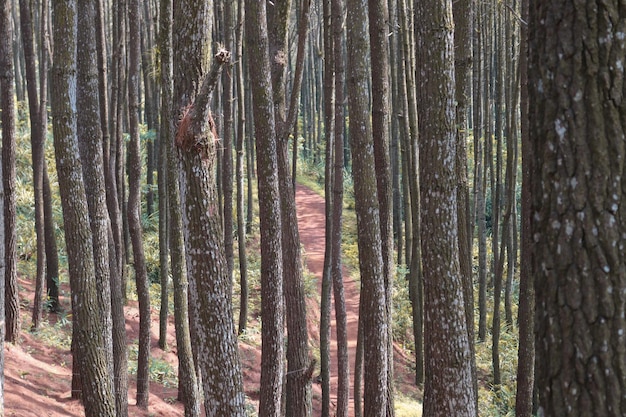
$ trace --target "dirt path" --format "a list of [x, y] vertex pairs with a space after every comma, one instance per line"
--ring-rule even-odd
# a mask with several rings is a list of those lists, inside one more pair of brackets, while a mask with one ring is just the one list
[[[318, 280], [318, 291], [321, 295], [321, 281], [324, 263], [325, 235], [325, 206], [324, 199], [309, 188], [298, 184], [296, 190], [297, 213], [299, 226], [300, 238], [303, 246], [307, 268]], [[358, 286], [344, 268], [344, 285], [348, 331], [348, 352], [350, 365], [351, 385], [349, 408], [349, 416], [354, 415], [354, 408], [352, 396], [354, 361], [357, 341], [359, 293]], [[334, 299], [331, 306], [331, 415], [334, 415], [334, 408], [336, 404], [337, 382], [337, 362], [336, 357], [337, 347]], [[310, 337], [319, 345], [319, 309], [317, 309], [318, 318], [308, 320]], [[321, 409], [321, 386], [314, 383], [314, 415], [320, 415]]]

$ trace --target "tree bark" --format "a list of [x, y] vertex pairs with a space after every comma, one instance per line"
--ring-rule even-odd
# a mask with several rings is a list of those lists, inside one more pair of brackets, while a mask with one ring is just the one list
[[470, 222], [470, 207], [467, 160], [467, 144], [469, 127], [467, 117], [469, 113], [471, 86], [472, 64], [472, 43], [473, 17], [474, 4], [473, 0], [463, 0], [453, 2], [453, 11], [455, 26], [454, 35], [456, 98], [456, 158], [458, 231], [459, 263], [462, 281], [468, 339], [470, 346], [470, 357], [475, 398], [476, 405], [478, 402], [478, 388], [475, 353], [474, 310], [473, 280], [472, 269], [472, 238]]
[[276, 158], [277, 152], [276, 126], [273, 105], [274, 101], [269, 59], [266, 4], [262, 2], [246, 0], [246, 42], [253, 99], [257, 160], [260, 227], [261, 231], [261, 281], [262, 303], [262, 350], [261, 383], [259, 414], [268, 417], [278, 417], [281, 412], [281, 403], [283, 380], [284, 311], [283, 292], [283, 267], [278, 163]]
[[[41, 321], [43, 302], [43, 294], [46, 261], [45, 244], [43, 193], [44, 141], [46, 119], [42, 119], [40, 112], [40, 102], [37, 90], [36, 57], [35, 46], [33, 38], [33, 28], [31, 8], [28, 1], [22, 0], [18, 3], [20, 7], [20, 22], [23, 48], [25, 57], [26, 76], [31, 130], [31, 145], [35, 215], [35, 223], [37, 259], [37, 268], [35, 280], [35, 292], [32, 317], [32, 330], [38, 330]], [[40, 91], [45, 95], [46, 84]], [[44, 61], [48, 58], [42, 55]]]
[[626, 152], [624, 137], [626, 131], [623, 70], [626, 53], [623, 42], [624, 31], [623, 6], [618, 0], [599, 3], [554, 1], [530, 1], [529, 32], [529, 68], [530, 136], [534, 160], [531, 184], [533, 188], [531, 229], [534, 242], [532, 266], [536, 291], [535, 338], [537, 353], [538, 415], [580, 416], [585, 415], [620, 416], [626, 413], [623, 395], [626, 389], [626, 364], [624, 360], [626, 305], [624, 301], [626, 265], [623, 250], [626, 241], [624, 181]]
[[223, 233], [215, 172], [215, 165], [217, 161], [217, 135], [209, 106], [212, 92], [221, 73], [221, 67], [229, 61], [231, 54], [223, 49], [215, 56], [211, 71], [206, 72], [212, 15], [210, 4], [197, 0], [176, 3], [174, 11], [174, 59], [174, 104], [181, 115], [175, 139], [179, 170], [178, 177], [185, 244], [186, 267], [189, 278], [191, 321], [191, 325], [196, 338], [197, 364], [202, 373], [202, 382], [206, 415], [245, 416], [243, 386], [237, 347], [237, 342], [232, 313], [232, 283], [228, 274], [223, 243]]
[[150, 327], [151, 323], [149, 286], [143, 243], [140, 208], [141, 204], [141, 157], [139, 131], [139, 102], [138, 93], [139, 89], [140, 31], [140, 7], [139, 0], [130, 0], [128, 8], [130, 41], [129, 46], [129, 67], [128, 71], [129, 79], [128, 88], [130, 141], [128, 145], [128, 174], [129, 188], [127, 213], [129, 230], [133, 252], [133, 262], [140, 316], [139, 343], [137, 366], [137, 406], [141, 408], [147, 408], [149, 396]]
[[416, 3], [417, 44], [416, 51], [418, 65], [417, 72], [421, 76], [418, 88], [420, 128], [420, 178], [422, 182], [421, 195], [421, 238], [424, 269], [425, 359], [424, 415], [477, 416], [476, 396], [472, 379], [471, 354], [465, 313], [462, 278], [459, 265], [457, 209], [455, 89], [452, 11], [452, 2], [448, 0], [435, 0]]
[[370, 111], [367, 93], [369, 63], [367, 59], [368, 51], [367, 5], [363, 1], [349, 0], [347, 4], [347, 21], [352, 23], [347, 28], [348, 67], [347, 71], [350, 126], [350, 138], [353, 160], [353, 175], [359, 251], [359, 262], [362, 284], [361, 301], [364, 338], [364, 361], [367, 365], [364, 370], [364, 416], [380, 416], [386, 415], [388, 396], [388, 313], [385, 305], [386, 295], [384, 258], [382, 251], [379, 204], [375, 167], [374, 144], [369, 115]]
[[[522, 167], [521, 229], [520, 247], [520, 278], [518, 314], [519, 338], [516, 398], [515, 408], [517, 417], [531, 417], [533, 410], [533, 398], [535, 366], [534, 323], [534, 304], [535, 298], [532, 265], [532, 210], [531, 206], [532, 192], [533, 155], [529, 135], [529, 102], [528, 79], [528, 26], [522, 23], [520, 31], [520, 116]], [[529, 14], [528, 1], [524, 0], [521, 4], [522, 19], [527, 23]]]
[[82, 397], [86, 415], [115, 416], [115, 404], [112, 385], [105, 354], [105, 331], [98, 302], [93, 253], [92, 236], [89, 223], [88, 206], [78, 149], [76, 134], [76, 106], [70, 93], [76, 89], [74, 78], [76, 71], [76, 3], [59, 1], [53, 4], [53, 21], [55, 45], [65, 45], [55, 50], [51, 82], [52, 88], [52, 110], [56, 160], [62, 204], [72, 299], [75, 354], [78, 360], [79, 371], [82, 382]]
[[[3, 141], [15, 137], [15, 97], [11, 56], [12, 52], [12, 32], [10, 24], [10, 12], [11, 2], [7, 0], [0, 0], [0, 103]], [[5, 242], [4, 203], [5, 197], [3, 182], [0, 186], [0, 238], [0, 323], [5, 321], [5, 271], [6, 267], [5, 260]], [[0, 328], [0, 415], [4, 415], [4, 389], [5, 383], [4, 374], [5, 356], [4, 349], [6, 328], [3, 324]], [[4, 164], [0, 162], [0, 171]]]
[[[16, 154], [15, 117], [6, 116], [8, 136], [3, 136], [2, 145], [3, 185], [4, 189], [4, 235], [5, 255], [4, 259], [5, 267], [5, 273], [4, 277], [5, 283], [5, 321], [6, 329], [5, 340], [11, 343], [17, 343], [20, 332], [20, 316], [17, 271], [16, 198], [15, 194], [16, 172], [15, 162]], [[0, 81], [3, 85], [6, 96], [16, 91], [8, 85], [15, 85], [15, 79], [13, 63], [13, 48], [5, 48], [5, 60]], [[6, 112], [15, 113], [15, 97], [5, 98]], [[9, 17], [12, 9], [10, 1], [3, 5], [3, 12], [7, 13], [6, 21], [4, 22], [7, 26], [12, 24]], [[7, 42], [13, 39], [10, 27], [6, 27], [4, 32], [8, 35]]]

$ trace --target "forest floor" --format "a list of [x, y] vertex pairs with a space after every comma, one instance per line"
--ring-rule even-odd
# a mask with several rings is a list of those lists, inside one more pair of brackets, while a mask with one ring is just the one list
[[[19, 344], [5, 344], [5, 415], [19, 417], [39, 417], [84, 416], [84, 410], [79, 402], [71, 399], [71, 370], [72, 358], [67, 343], [50, 343], [54, 337], [65, 337], [62, 332], [55, 332], [53, 325], [64, 318], [51, 315], [46, 317], [52, 333], [45, 337], [29, 332], [32, 299], [34, 292], [33, 278], [21, 276], [20, 281], [20, 292], [24, 325]], [[320, 291], [324, 256], [324, 199], [309, 188], [298, 185], [296, 194], [300, 234], [307, 268], [316, 279]], [[134, 375], [129, 376], [129, 415], [138, 417], [159, 416], [184, 416], [182, 404], [176, 401], [177, 391], [175, 384], [167, 383], [167, 377], [163, 377], [164, 383], [151, 382], [148, 411], [139, 409], [135, 405], [135, 390]], [[260, 335], [256, 334], [240, 341], [240, 352], [245, 390], [252, 409], [258, 406], [261, 348]], [[344, 279], [348, 324], [350, 371], [353, 376], [357, 334], [359, 294], [358, 284], [346, 272]], [[151, 353], [154, 364], [165, 364], [163, 373], [167, 373], [166, 368], [177, 370], [177, 364], [173, 318], [168, 327], [168, 349], [164, 351], [158, 347], [158, 308], [152, 307], [152, 342]], [[396, 393], [416, 399], [422, 397], [413, 383], [413, 361], [399, 348], [395, 348], [395, 367]], [[319, 296], [308, 298], [308, 328], [313, 349], [319, 347]], [[128, 341], [137, 341], [139, 318], [136, 302], [131, 301], [125, 310]], [[320, 416], [321, 386], [313, 382], [313, 416]], [[331, 416], [334, 408], [337, 379], [335, 370], [331, 370]], [[331, 333], [331, 362], [335, 368], [336, 336], [333, 318]], [[69, 298], [62, 297], [62, 303], [69, 312]], [[350, 405], [350, 416], [354, 415], [352, 399]], [[334, 305], [331, 310], [334, 318]]]

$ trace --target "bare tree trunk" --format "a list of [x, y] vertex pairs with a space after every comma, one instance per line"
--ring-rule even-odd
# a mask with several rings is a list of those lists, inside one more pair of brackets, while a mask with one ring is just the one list
[[[43, 190], [44, 146], [47, 119], [41, 118], [41, 112], [46, 111], [41, 109], [37, 90], [36, 55], [33, 33], [32, 15], [29, 2], [25, 0], [20, 0], [20, 17], [22, 40], [25, 58], [26, 75], [31, 131], [31, 143], [35, 216], [35, 223], [37, 259], [37, 270], [35, 280], [35, 292], [32, 317], [32, 330], [38, 330], [42, 314], [46, 259], [45, 244]], [[42, 54], [41, 68], [45, 70], [47, 56]], [[41, 92], [45, 98], [46, 85], [42, 83]]]
[[[237, 193], [236, 201], [237, 219], [237, 229], [240, 281], [240, 308], [238, 324], [238, 334], [242, 334], [245, 330], [247, 326], [248, 304], [248, 273], [247, 269], [245, 213], [244, 188], [244, 143], [246, 134], [245, 125], [246, 112], [245, 107], [245, 93], [243, 81], [244, 79], [243, 50], [244, 0], [238, 0], [238, 11], [236, 31], [236, 60], [237, 100], [238, 123], [236, 145], [236, 171]], [[252, 184], [248, 182], [248, 189], [252, 190]]]
[[282, 288], [283, 272], [280, 199], [279, 190], [275, 116], [273, 106], [272, 84], [269, 59], [266, 4], [255, 0], [246, 0], [246, 42], [253, 99], [257, 158], [259, 204], [261, 228], [261, 260], [262, 323], [262, 350], [261, 383], [259, 414], [268, 417], [278, 417], [281, 412], [281, 403], [283, 383], [284, 317], [283, 286]]
[[130, 35], [129, 54], [129, 82], [128, 86], [130, 119], [130, 133], [128, 171], [129, 177], [128, 216], [128, 223], [133, 251], [133, 261], [140, 315], [139, 346], [137, 368], [137, 406], [141, 408], [148, 408], [149, 394], [150, 322], [151, 324], [149, 285], [147, 274], [143, 244], [140, 209], [141, 201], [141, 163], [139, 129], [139, 103], [138, 99], [140, 46], [140, 7], [138, 0], [129, 0], [129, 31]]
[[[528, 29], [527, 25], [522, 24], [520, 30], [520, 116], [522, 167], [521, 229], [520, 278], [518, 316], [519, 330], [518, 365], [517, 372], [516, 411], [516, 417], [532, 417], [533, 406], [534, 370], [535, 360], [534, 315], [534, 303], [535, 299], [532, 266], [532, 212], [531, 203], [532, 177], [534, 158], [529, 136], [529, 101], [528, 78]], [[521, 14], [524, 21], [528, 22], [529, 12], [529, 1], [521, 0]]]
[[[6, 329], [5, 340], [11, 343], [17, 343], [20, 332], [20, 313], [17, 274], [16, 198], [15, 194], [16, 172], [15, 161], [16, 145], [15, 128], [9, 125], [7, 128], [8, 136], [3, 136], [2, 145], [3, 185], [4, 189], [4, 235], [5, 255], [4, 259], [5, 265], [5, 273], [4, 277], [5, 283], [5, 319]], [[5, 48], [5, 63], [0, 81], [3, 85], [6, 95], [16, 92], [8, 85], [15, 85], [15, 81], [12, 62], [14, 57], [13, 48]], [[11, 99], [5, 98], [5, 112], [15, 112], [15, 102], [12, 95]], [[12, 25], [9, 16], [12, 10], [11, 3], [3, 4], [3, 12], [7, 13], [5, 24]], [[8, 35], [6, 43], [13, 39], [11, 28], [7, 27], [4, 32]], [[7, 123], [14, 122], [14, 118], [7, 117]]]
[[[347, 72], [350, 122], [350, 137], [353, 160], [353, 175], [358, 234], [359, 262], [362, 282], [361, 303], [362, 307], [360, 319], [363, 320], [364, 361], [367, 365], [364, 370], [364, 415], [381, 417], [387, 413], [388, 391], [388, 313], [385, 305], [386, 295], [385, 277], [386, 276], [381, 233], [379, 203], [375, 166], [374, 143], [370, 119], [369, 99], [367, 95], [368, 71], [369, 63], [366, 56], [369, 49], [367, 27], [362, 23], [348, 25], [347, 38], [348, 59]], [[347, 5], [347, 22], [367, 22], [366, 4], [356, 0], [348, 0]]]
[[471, 354], [463, 296], [463, 278], [460, 271], [458, 248], [456, 141], [454, 47], [451, 0], [416, 1], [417, 43], [416, 47], [417, 73], [421, 75], [418, 88], [420, 127], [420, 179], [423, 185], [420, 190], [421, 212], [421, 244], [424, 263], [425, 359], [424, 415], [452, 415], [473, 417], [477, 415], [476, 400], [472, 378]]
[[324, 178], [325, 194], [325, 240], [324, 263], [321, 288], [320, 317], [320, 354], [321, 368], [320, 373], [322, 393], [322, 417], [330, 417], [330, 394], [331, 358], [330, 346], [331, 332], [331, 296], [333, 285], [332, 277], [333, 251], [332, 245], [333, 231], [333, 224], [332, 217], [334, 202], [334, 197], [332, 192], [333, 176], [333, 154], [335, 114], [334, 110], [335, 98], [335, 78], [332, 29], [331, 0], [323, 0], [323, 19], [324, 79], [324, 125], [326, 141], [325, 148], [325, 173]]
[[86, 415], [116, 416], [112, 380], [107, 363], [105, 337], [106, 332], [100, 310], [96, 284], [94, 278], [96, 271], [94, 261], [92, 237], [87, 209], [87, 200], [76, 135], [76, 107], [71, 93], [76, 91], [75, 79], [76, 73], [76, 4], [72, 2], [53, 2], [54, 32], [55, 44], [65, 46], [55, 50], [51, 81], [52, 91], [52, 110], [56, 160], [62, 204], [72, 297], [74, 356], [77, 360], [74, 374], [79, 374], [82, 381], [82, 397]]
[[334, 130], [333, 177], [332, 195], [333, 199], [332, 228], [332, 265], [331, 270], [335, 308], [335, 313], [337, 349], [337, 366], [338, 372], [336, 417], [347, 417], [350, 397], [350, 369], [348, 351], [348, 332], [345, 299], [343, 283], [341, 243], [342, 235], [343, 187], [344, 133], [344, 112], [345, 58], [343, 46], [345, 17], [343, 0], [333, 0], [331, 5], [334, 42], [335, 95], [334, 106]]
[[[12, 47], [11, 43], [12, 33], [9, 16], [11, 3], [9, 0], [0, 0], [0, 103], [3, 141], [15, 137], [15, 98], [12, 63]], [[0, 185], [0, 321], [4, 323], [5, 315], [5, 236], [6, 232], [4, 220], [4, 181]], [[0, 415], [4, 415], [4, 391], [5, 382], [4, 375], [5, 355], [4, 350], [6, 326], [0, 326]], [[2, 172], [4, 164], [0, 162], [0, 170]]]

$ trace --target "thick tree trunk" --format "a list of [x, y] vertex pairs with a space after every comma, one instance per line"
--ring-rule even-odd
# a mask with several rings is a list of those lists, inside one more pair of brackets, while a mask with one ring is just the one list
[[416, 23], [418, 28], [416, 52], [418, 65], [417, 73], [421, 75], [418, 90], [421, 104], [418, 109], [420, 118], [420, 178], [422, 182], [421, 195], [421, 237], [424, 268], [425, 358], [424, 415], [438, 415], [477, 416], [476, 396], [472, 379], [471, 353], [468, 334], [463, 293], [463, 278], [460, 272], [458, 246], [456, 159], [455, 92], [452, 9], [452, 0], [434, 0], [416, 3]]
[[82, 382], [82, 397], [86, 415], [116, 416], [112, 385], [105, 353], [105, 330], [98, 301], [96, 284], [93, 278], [95, 274], [92, 239], [87, 208], [87, 201], [76, 135], [76, 108], [72, 103], [71, 91], [75, 91], [74, 77], [76, 73], [76, 42], [75, 31], [76, 13], [75, 2], [54, 2], [53, 18], [55, 44], [65, 46], [55, 50], [51, 83], [52, 89], [52, 103], [55, 152], [63, 212], [66, 244], [67, 249], [72, 299], [75, 356], [78, 360], [78, 369]]
[[[5, 255], [4, 259], [5, 267], [5, 302], [4, 306], [6, 331], [5, 340], [15, 344], [18, 340], [21, 326], [17, 274], [16, 198], [15, 194], [16, 172], [15, 161], [16, 155], [15, 116], [6, 116], [7, 130], [8, 135], [2, 139], [2, 155], [4, 198], [4, 235]], [[0, 82], [3, 86], [5, 95], [10, 97], [5, 97], [3, 114], [6, 112], [15, 113], [15, 99], [13, 95], [15, 91], [10, 85], [15, 86], [15, 76], [13, 70], [13, 48], [5, 48], [4, 63], [2, 67]], [[7, 14], [4, 31], [7, 44], [13, 38], [12, 34], [10, 16], [12, 8], [10, 2], [3, 2], [3, 12]]]
[[626, 223], [625, 172], [626, 148], [624, 142], [626, 131], [623, 70], [625, 60], [623, 3], [616, 1], [594, 3], [553, 0], [530, 2], [529, 31], [529, 68], [530, 136], [534, 161], [531, 184], [533, 188], [531, 235], [534, 241], [532, 266], [536, 291], [535, 336], [537, 359], [538, 415], [555, 416], [622, 416], [626, 414], [626, 363], [624, 359], [626, 316], [625, 291], [626, 259], [623, 254], [626, 243]]
[[467, 160], [467, 143], [469, 127], [467, 117], [469, 112], [471, 85], [472, 63], [472, 47], [473, 13], [474, 5], [473, 0], [460, 0], [453, 3], [453, 12], [455, 25], [454, 40], [455, 44], [456, 120], [456, 157], [458, 230], [459, 262], [464, 296], [466, 321], [470, 346], [470, 357], [472, 372], [472, 380], [476, 396], [475, 401], [477, 405], [478, 384], [476, 371], [474, 319], [474, 305], [472, 263], [472, 238], [470, 222], [470, 207]]
[[97, 299], [104, 331], [104, 352], [111, 386], [114, 387], [113, 378], [113, 354], [109, 252], [109, 218], [106, 206], [106, 198], [105, 183], [103, 171], [102, 136], [100, 125], [100, 105], [98, 97], [98, 83], [95, 24], [96, 18], [95, 1], [80, 1], [77, 8], [78, 20], [78, 39], [82, 50], [77, 56], [77, 87], [76, 95], [77, 107], [81, 109], [77, 116], [77, 126], [78, 142], [81, 160], [90, 162], [83, 164], [82, 174], [85, 186], [88, 191], [87, 199], [93, 246], [93, 255], [95, 270], [95, 280], [98, 298]]
[[[207, 72], [207, 56], [211, 31], [212, 11], [206, 2], [192, 0], [176, 4], [174, 11], [173, 41], [174, 49], [174, 103], [181, 115], [175, 138], [179, 170], [178, 174], [187, 271], [189, 278], [191, 325], [196, 341], [197, 366], [201, 370], [205, 410], [206, 416], [219, 415], [237, 417], [245, 415], [243, 385], [237, 348], [237, 342], [232, 313], [232, 283], [228, 275], [223, 243], [223, 233], [215, 172], [215, 165], [217, 161], [217, 135], [209, 106], [211, 95], [221, 73], [221, 67], [229, 61], [230, 53], [221, 49], [215, 57], [211, 71]], [[179, 225], [172, 214], [172, 226]], [[172, 199], [172, 210], [175, 205]]]
[[[0, 103], [3, 141], [15, 136], [15, 99], [11, 56], [12, 52], [12, 47], [11, 43], [12, 35], [9, 16], [11, 3], [9, 0], [0, 0]], [[4, 203], [5, 196], [3, 182], [0, 186], [0, 322], [4, 322], [5, 316], [5, 247], [5, 243]], [[4, 367], [5, 357], [4, 350], [6, 326], [0, 326], [0, 415], [4, 415]], [[4, 165], [0, 163], [0, 171]]]

